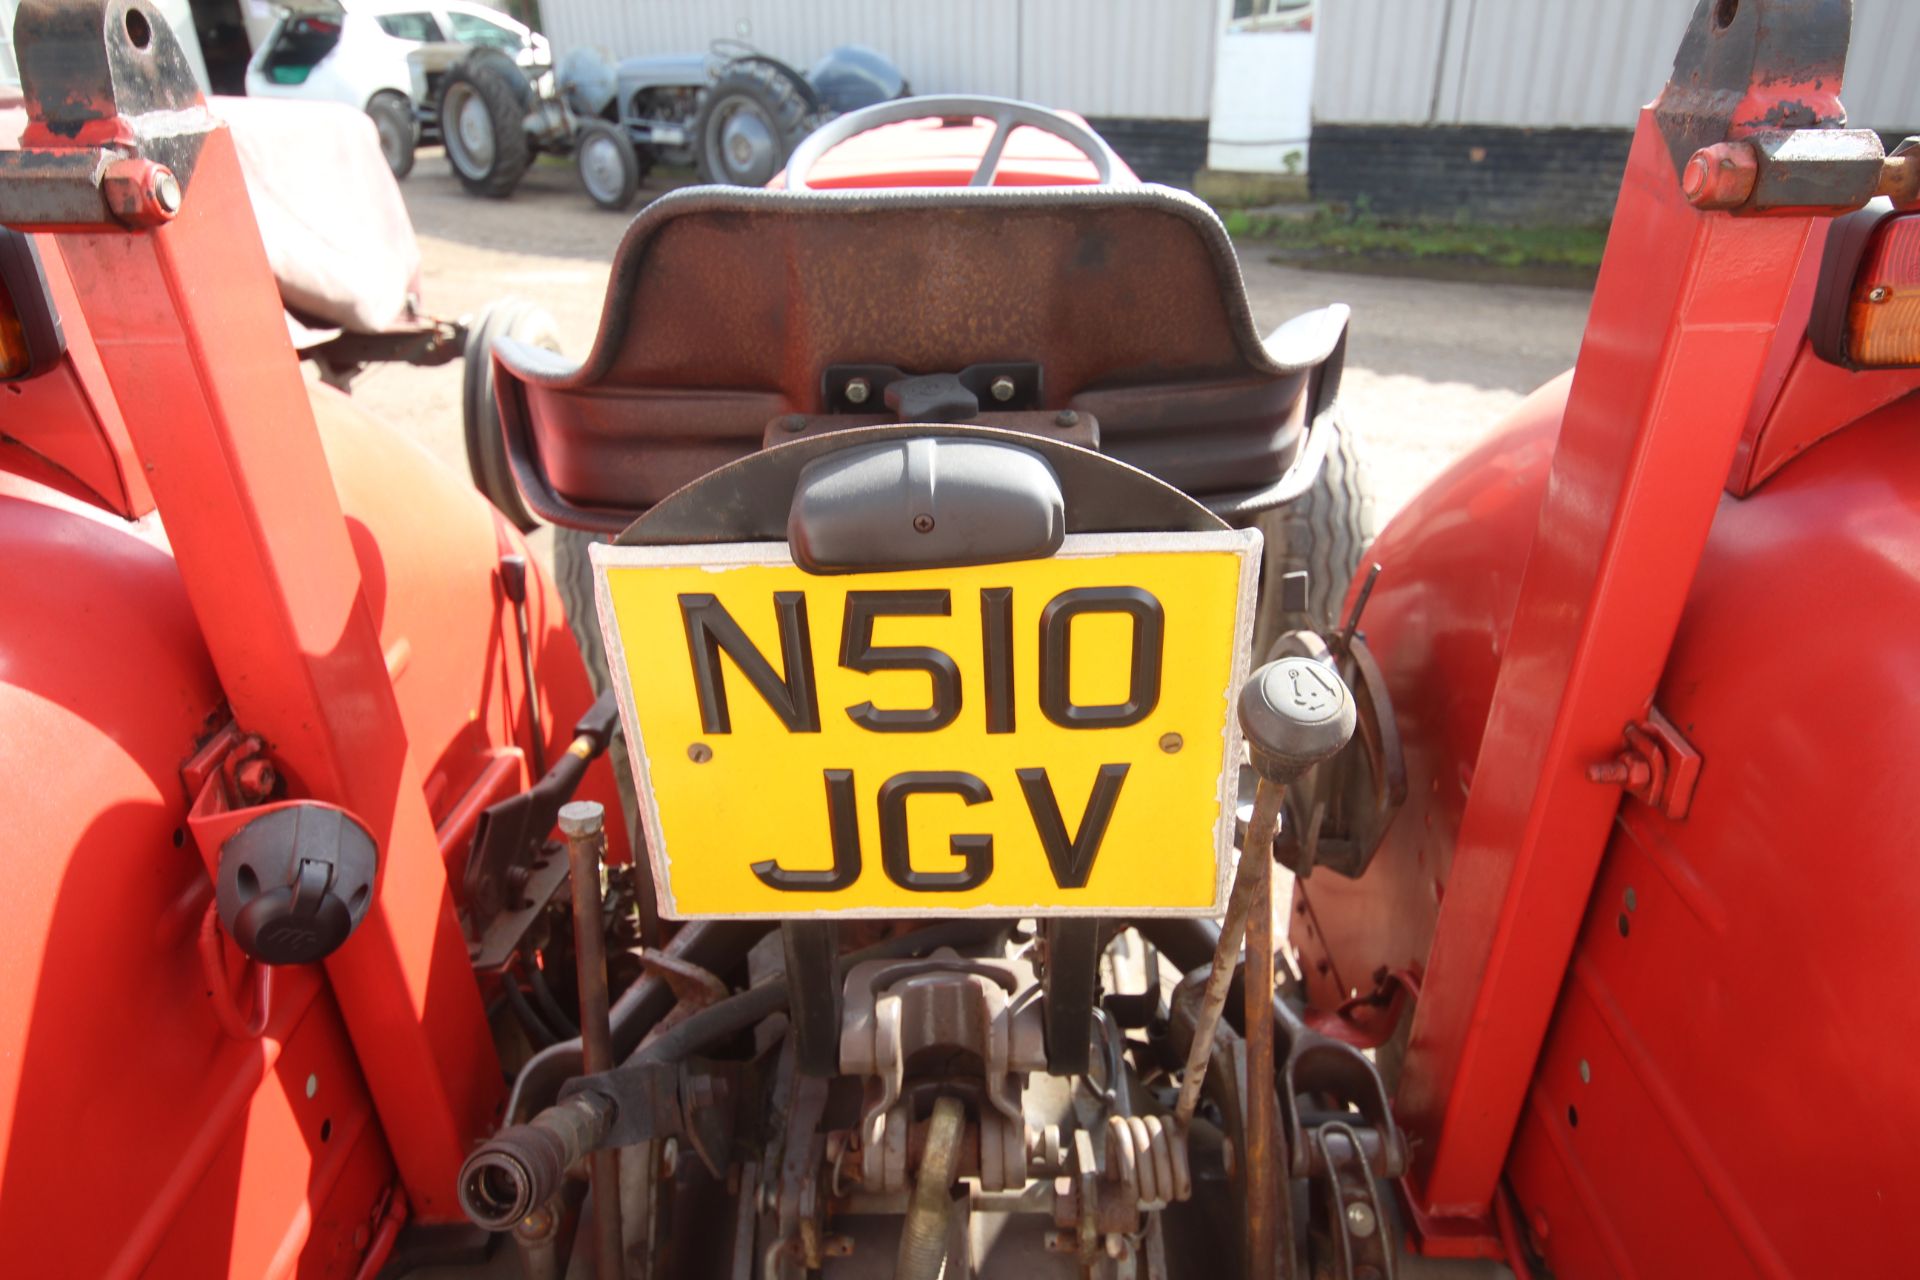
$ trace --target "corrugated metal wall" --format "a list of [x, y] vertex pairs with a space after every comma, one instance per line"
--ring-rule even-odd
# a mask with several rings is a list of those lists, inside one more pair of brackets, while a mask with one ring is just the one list
[[[1323, 0], [1318, 25], [1313, 107], [1315, 120], [1330, 123], [1409, 123], [1627, 127], [1664, 81], [1695, 0]], [[1844, 97], [1854, 124], [1890, 130], [1920, 127], [1920, 81], [1911, 66], [1920, 42], [1920, 4], [1913, 0], [1857, 0]]]
[[917, 92], [971, 92], [1024, 98], [1091, 116], [1194, 120], [1208, 118], [1217, 27], [1215, 0], [776, 0], [542, 0], [546, 31], [558, 52], [580, 46], [597, 47], [612, 56], [701, 51], [715, 38], [741, 38], [804, 69], [830, 48], [841, 43], [865, 43], [897, 61]]

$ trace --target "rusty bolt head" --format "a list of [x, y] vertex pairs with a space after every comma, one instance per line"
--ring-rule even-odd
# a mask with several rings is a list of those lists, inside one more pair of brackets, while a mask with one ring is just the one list
[[912, 526], [916, 532], [924, 534], [933, 531], [936, 522], [932, 516], [924, 513], [914, 516]]
[[243, 800], [256, 803], [265, 799], [272, 794], [278, 783], [278, 776], [270, 761], [263, 756], [255, 755], [240, 762], [234, 772], [234, 783]]
[[850, 404], [861, 405], [867, 402], [871, 395], [872, 387], [868, 379], [864, 377], [856, 377], [849, 380], [844, 389], [845, 398]]
[[1003, 403], [1011, 400], [1015, 394], [1016, 386], [1012, 378], [1006, 376], [1002, 376], [994, 379], [990, 385], [989, 389], [993, 399]]
[[1682, 172], [1682, 190], [1688, 201], [1696, 207], [1706, 210], [1728, 210], [1741, 206], [1751, 197], [1757, 180], [1757, 157], [1752, 145], [1743, 141], [1718, 143], [1696, 151]]

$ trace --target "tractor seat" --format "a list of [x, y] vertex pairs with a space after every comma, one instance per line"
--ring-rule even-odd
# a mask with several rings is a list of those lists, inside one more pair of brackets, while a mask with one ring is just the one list
[[[1083, 414], [1097, 423], [1101, 450], [1170, 482], [1232, 520], [1290, 498], [1289, 471], [1337, 384], [1347, 310], [1337, 306], [1296, 319], [1264, 342], [1255, 330], [1231, 243], [1210, 208], [1184, 193], [1155, 186], [799, 191], [703, 187], [666, 194], [635, 217], [617, 252], [598, 336], [581, 363], [502, 338], [495, 348], [496, 390], [508, 459], [529, 507], [547, 521], [615, 533], [680, 487], [781, 437], [778, 425], [835, 413], [849, 426], [892, 420], [877, 397], [856, 406], [842, 394], [845, 369], [868, 366], [918, 376], [1008, 363], [1026, 369], [1022, 409]], [[976, 423], [995, 425], [995, 406], [985, 396]]]

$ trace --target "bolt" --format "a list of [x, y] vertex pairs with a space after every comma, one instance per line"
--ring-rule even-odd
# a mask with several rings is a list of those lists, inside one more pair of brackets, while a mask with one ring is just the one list
[[1875, 286], [1867, 294], [1868, 301], [1875, 303], [1881, 303], [1887, 300], [1890, 295], [1889, 289], [1884, 286]]
[[236, 768], [234, 774], [235, 785], [243, 800], [254, 803], [260, 802], [272, 794], [278, 782], [277, 774], [270, 762], [263, 756], [256, 755], [243, 760]]
[[1054, 419], [1054, 426], [1061, 428], [1071, 428], [1079, 424], [1079, 416], [1077, 412], [1070, 409], [1058, 411]]
[[780, 426], [783, 431], [790, 433], [798, 433], [804, 431], [807, 425], [807, 420], [805, 416], [798, 414], [786, 415], [780, 419]]
[[994, 400], [1004, 403], [1011, 400], [1015, 393], [1016, 387], [1012, 378], [1004, 376], [993, 379], [989, 389]]
[[702, 742], [696, 742], [689, 745], [687, 752], [688, 757], [693, 763], [700, 764], [707, 763], [712, 757], [712, 750], [708, 745]]
[[317, 1074], [310, 1073], [305, 1082], [305, 1095], [309, 1100], [316, 1096], [319, 1084]]
[[172, 171], [164, 167], [160, 167], [154, 173], [151, 185], [151, 192], [156, 205], [166, 214], [170, 216], [178, 211], [181, 203], [182, 194], [179, 182]]
[[931, 532], [935, 526], [935, 521], [932, 516], [924, 513], [914, 516], [912, 526], [916, 532], [924, 534]]
[[1371, 1206], [1363, 1202], [1354, 1202], [1347, 1205], [1344, 1213], [1348, 1227], [1352, 1234], [1364, 1239], [1372, 1236], [1377, 1228], [1377, 1218]]
[[1578, 1064], [1578, 1074], [1583, 1084], [1589, 1084], [1591, 1080], [1591, 1071], [1590, 1066], [1587, 1060], [1581, 1059]]
[[586, 800], [576, 800], [562, 806], [558, 814], [558, 827], [562, 834], [570, 840], [590, 837], [600, 834], [604, 827], [604, 806], [597, 802]]
[[1178, 753], [1183, 748], [1183, 738], [1178, 732], [1169, 732], [1162, 735], [1158, 745], [1163, 752], [1170, 754]]
[[866, 403], [870, 397], [872, 389], [871, 384], [866, 377], [854, 377], [848, 381], [844, 389], [844, 395], [849, 404], [860, 405]]
[[1683, 193], [1689, 202], [1701, 209], [1733, 209], [1745, 204], [1753, 194], [1757, 180], [1757, 156], [1752, 146], [1743, 140], [1715, 144], [1695, 152], [1683, 169], [1682, 180]]

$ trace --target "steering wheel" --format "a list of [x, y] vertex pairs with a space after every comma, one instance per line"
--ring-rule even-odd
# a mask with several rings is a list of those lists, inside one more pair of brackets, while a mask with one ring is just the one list
[[968, 185], [975, 188], [992, 185], [1009, 136], [1017, 127], [1033, 127], [1072, 144], [1094, 164], [1099, 184], [1111, 185], [1118, 157], [1096, 132], [1058, 112], [1011, 99], [970, 95], [932, 95], [897, 99], [853, 111], [829, 121], [803, 140], [787, 161], [786, 189], [797, 191], [812, 190], [806, 178], [825, 154], [850, 139], [887, 125], [927, 118], [986, 118], [992, 120], [996, 129]]

